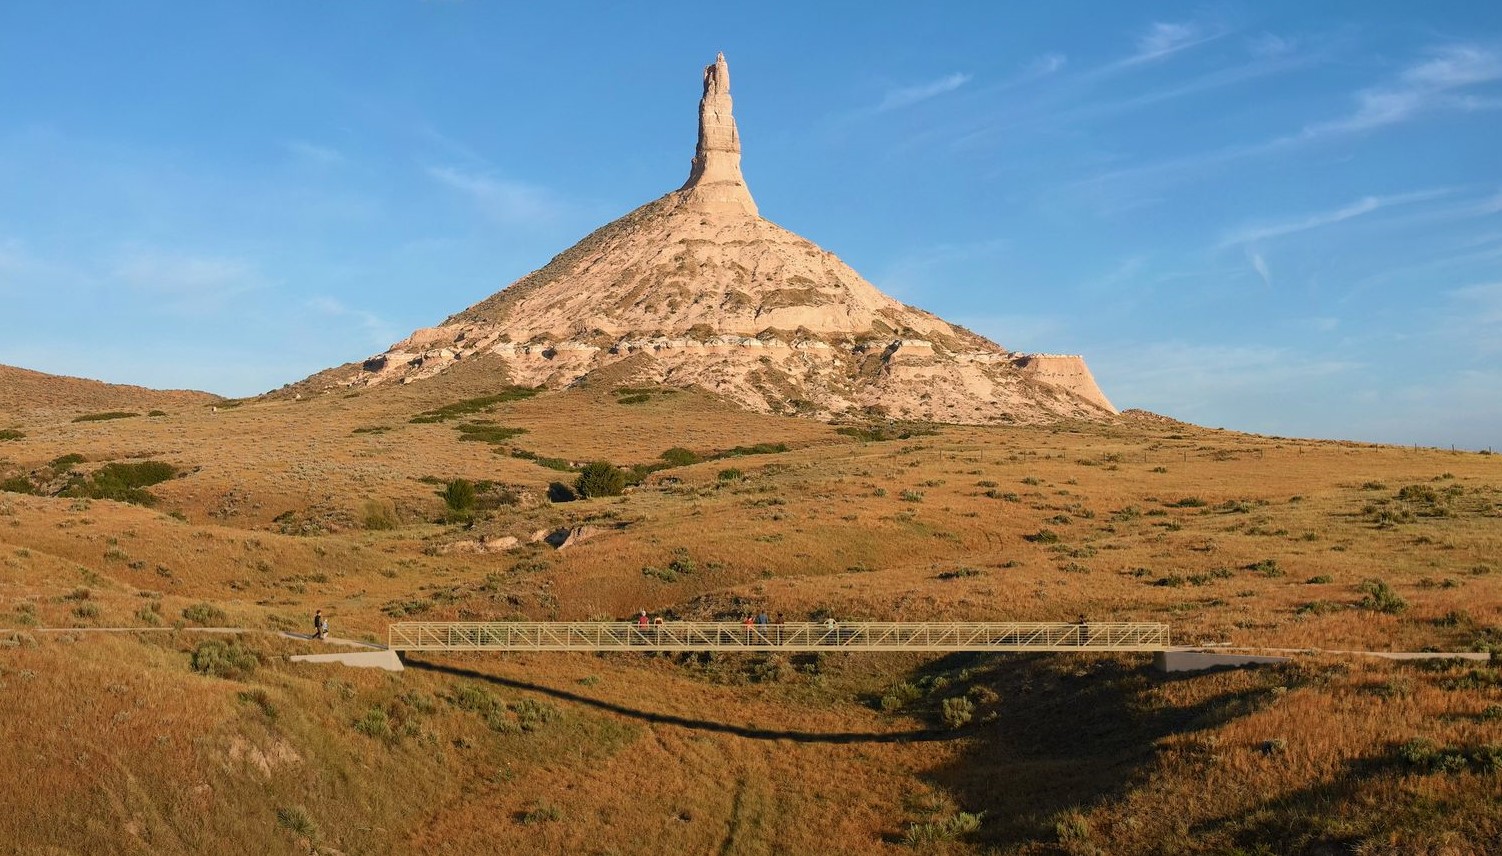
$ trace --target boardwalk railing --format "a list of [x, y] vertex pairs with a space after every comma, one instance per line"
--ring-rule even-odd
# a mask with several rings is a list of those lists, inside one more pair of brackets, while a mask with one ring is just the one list
[[648, 626], [624, 622], [404, 622], [388, 625], [388, 648], [399, 651], [824, 651], [833, 649], [875, 651], [1156, 651], [1170, 647], [1169, 626], [1155, 623], [893, 623], [885, 622], [795, 623], [745, 626], [737, 623], [672, 622]]

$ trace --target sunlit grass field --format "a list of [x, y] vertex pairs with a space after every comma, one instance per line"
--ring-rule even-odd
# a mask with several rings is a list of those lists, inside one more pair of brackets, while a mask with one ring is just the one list
[[[1180, 644], [1335, 651], [1492, 651], [1502, 644], [1502, 455], [1249, 436], [1145, 416], [1043, 427], [878, 426], [886, 441], [813, 421], [746, 413], [700, 393], [597, 384], [463, 409], [440, 421], [411, 420], [503, 389], [480, 371], [399, 388], [210, 404], [102, 399], [0, 416], [0, 475], [13, 489], [0, 499], [0, 739], [0, 852], [393, 852], [712, 853], [1485, 853], [1502, 835], [1502, 680], [1494, 663], [1399, 664], [1339, 653], [1299, 653], [1289, 665], [1252, 671], [1165, 677], [1142, 655], [517, 656], [416, 656], [399, 675], [286, 662], [312, 645], [270, 632], [304, 629], [321, 608], [338, 636], [380, 641], [393, 619], [621, 619], [641, 609], [677, 618], [734, 620], [749, 612], [875, 620], [1167, 621]], [[176, 475], [148, 486], [150, 505], [97, 499], [63, 486], [109, 462], [165, 461]], [[625, 495], [552, 503], [550, 484], [571, 485], [590, 460], [639, 469]], [[480, 484], [477, 506], [456, 514], [443, 495], [456, 478]], [[591, 524], [591, 537], [559, 551], [535, 536]], [[83, 415], [134, 410], [141, 416], [73, 421]], [[238, 636], [195, 631], [205, 624], [246, 629]], [[83, 628], [157, 628], [110, 635]]]

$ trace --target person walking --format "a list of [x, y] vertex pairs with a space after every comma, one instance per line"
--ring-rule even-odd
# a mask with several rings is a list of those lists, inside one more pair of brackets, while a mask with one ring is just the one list
[[324, 638], [325, 628], [325, 621], [321, 609], [317, 609], [313, 618], [313, 633], [311, 638], [316, 639], [320, 639]]

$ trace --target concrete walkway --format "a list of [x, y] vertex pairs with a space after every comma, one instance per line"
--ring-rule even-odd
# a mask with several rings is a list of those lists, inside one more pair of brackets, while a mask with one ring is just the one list
[[288, 656], [290, 662], [335, 663], [360, 668], [378, 668], [389, 671], [400, 671], [404, 668], [397, 653], [377, 644], [339, 637], [329, 637], [319, 640], [310, 634], [249, 628], [219, 627], [90, 627], [80, 628], [35, 627], [0, 629], [0, 634], [57, 634], [184, 632], [224, 635], [250, 634], [271, 636], [360, 650]]

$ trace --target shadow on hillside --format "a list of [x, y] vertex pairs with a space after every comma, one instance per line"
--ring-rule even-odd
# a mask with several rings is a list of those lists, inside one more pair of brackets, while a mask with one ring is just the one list
[[[1502, 818], [1502, 810], [1483, 778], [1480, 787], [1454, 789], [1447, 770], [1434, 759], [1429, 768], [1405, 757], [1401, 748], [1389, 747], [1381, 754], [1349, 760], [1328, 780], [1287, 792], [1194, 825], [1189, 831], [1194, 837], [1215, 843], [1229, 851], [1326, 854], [1361, 852], [1362, 846], [1377, 842], [1389, 846], [1381, 852], [1494, 853]], [[1483, 776], [1493, 775], [1499, 751], [1491, 746], [1459, 747], [1459, 752], [1484, 759], [1470, 768]], [[1406, 788], [1385, 789], [1405, 776], [1437, 774], [1443, 783], [1438, 787], [1413, 784]]]
[[839, 744], [930, 742], [953, 740], [965, 736], [957, 732], [932, 729], [898, 732], [813, 732], [745, 727], [725, 723], [642, 710], [564, 690], [458, 667], [405, 659], [406, 668], [425, 670], [489, 683], [513, 689], [541, 694], [557, 699], [591, 707], [640, 721], [732, 735], [753, 740], [783, 740], [802, 743]]
[[1061, 813], [1122, 795], [1139, 779], [1156, 754], [1155, 743], [1166, 736], [1213, 728], [1256, 710], [1266, 698], [1266, 688], [1257, 686], [1219, 694], [1189, 707], [1153, 707], [1144, 694], [1153, 684], [1175, 679], [1154, 674], [1145, 662], [1135, 658], [1092, 658], [1046, 655], [986, 659], [986, 655], [955, 655], [932, 665], [927, 674], [971, 672], [972, 677], [957, 689], [980, 686], [996, 694], [996, 703], [982, 707], [996, 718], [962, 729], [970, 739], [953, 762], [928, 772], [929, 780], [950, 792], [965, 810], [987, 812], [978, 840], [994, 844], [1058, 841], [1057, 825]]

